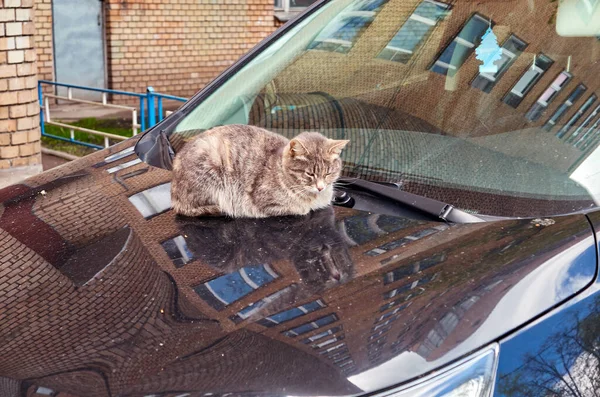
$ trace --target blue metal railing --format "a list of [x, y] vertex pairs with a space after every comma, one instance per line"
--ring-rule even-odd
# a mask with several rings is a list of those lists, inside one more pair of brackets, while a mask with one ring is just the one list
[[[188, 100], [186, 98], [170, 95], [158, 93], [155, 92], [153, 87], [148, 87], [147, 90], [148, 105], [149, 115], [149, 127], [156, 125], [158, 121], [159, 122], [163, 120], [164, 116], [163, 107], [163, 99], [178, 101], [182, 102], [186, 102]], [[156, 100], [156, 106], [154, 105]], [[158, 120], [156, 119], [158, 114]]]
[[[186, 98], [170, 95], [158, 93], [151, 87], [148, 88], [145, 94], [116, 90], [81, 86], [44, 80], [39, 80], [38, 85], [38, 97], [40, 106], [42, 110], [40, 113], [40, 124], [42, 136], [69, 142], [101, 150], [102, 146], [74, 139], [73, 134], [68, 138], [46, 133], [45, 128], [43, 84], [56, 87], [62, 87], [70, 90], [74, 89], [92, 92], [98, 92], [103, 94], [103, 103], [80, 100], [73, 100], [78, 102], [93, 103], [102, 106], [109, 106], [118, 107], [115, 105], [107, 105], [106, 95], [118, 95], [138, 98], [139, 102], [139, 125], [141, 132], [152, 127], [164, 119], [164, 113], [163, 100], [170, 100], [182, 102], [187, 102]], [[132, 121], [137, 124], [137, 119]]]

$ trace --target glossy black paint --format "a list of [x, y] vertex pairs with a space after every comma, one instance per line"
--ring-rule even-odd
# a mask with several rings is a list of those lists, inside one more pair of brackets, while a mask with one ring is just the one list
[[[551, 395], [562, 396], [597, 396], [600, 390], [600, 279], [596, 278], [595, 282], [581, 294], [566, 304], [559, 307], [530, 326], [509, 337], [501, 343], [500, 357], [495, 396], [515, 396]], [[600, 214], [596, 212], [588, 215], [596, 233], [596, 241], [600, 241]]]
[[[421, 376], [504, 336], [583, 290], [596, 278], [596, 245], [588, 218], [580, 214], [549, 219], [505, 221], [460, 225], [375, 214], [337, 207], [304, 216], [260, 220], [196, 219], [176, 217], [166, 205], [163, 186], [170, 181], [170, 172], [143, 164], [124, 165], [136, 157], [130, 152], [108, 158], [136, 143], [130, 141], [0, 191], [0, 396], [25, 395], [40, 386], [77, 396], [204, 395], [208, 393], [250, 395], [352, 395], [380, 390]], [[506, 341], [501, 349], [502, 368], [511, 348]], [[598, 225], [598, 213], [589, 215]]]

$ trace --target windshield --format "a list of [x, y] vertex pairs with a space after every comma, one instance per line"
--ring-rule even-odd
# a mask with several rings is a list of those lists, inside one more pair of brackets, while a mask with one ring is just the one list
[[504, 216], [548, 216], [588, 209], [600, 203], [600, 121], [599, 80], [600, 41], [592, 34], [574, 31], [600, 18], [599, 0], [573, 0], [574, 8], [567, 21], [558, 13], [559, 1], [514, 1], [334, 0], [321, 5], [292, 26], [190, 112], [171, 130], [169, 138], [176, 152], [195, 135], [214, 126], [228, 124], [251, 124], [291, 137], [303, 131], [318, 131], [332, 138], [351, 140], [343, 155], [345, 176], [399, 184], [403, 190], [449, 203], [470, 213]]

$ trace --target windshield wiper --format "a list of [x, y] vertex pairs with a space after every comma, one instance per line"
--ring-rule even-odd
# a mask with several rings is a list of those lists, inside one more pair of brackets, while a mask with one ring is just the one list
[[[451, 205], [440, 201], [411, 193], [392, 187], [378, 183], [356, 178], [340, 178], [339, 182], [344, 183], [341, 189], [345, 190], [366, 192], [395, 202], [427, 215], [437, 220], [455, 223], [477, 223], [486, 222], [487, 220], [458, 209]], [[337, 203], [343, 205], [351, 202], [351, 197], [341, 195], [336, 197]]]

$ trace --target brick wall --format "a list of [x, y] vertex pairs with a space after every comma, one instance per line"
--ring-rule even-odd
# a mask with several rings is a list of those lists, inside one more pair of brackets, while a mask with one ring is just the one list
[[[37, 54], [38, 78], [42, 80], [54, 80], [53, 46], [52, 29], [52, 7], [51, 0], [35, 0], [34, 9], [35, 7], [35, 22], [36, 26], [35, 43]], [[52, 92], [52, 87], [44, 87], [47, 92]]]
[[109, 88], [143, 93], [147, 86], [152, 86], [158, 91], [186, 97], [191, 96], [261, 40], [274, 30], [273, 4], [272, 0], [228, 0], [217, 3], [205, 0], [200, 1], [172, 0], [167, 2], [160, 0], [133, 0], [125, 1], [109, 0], [107, 4], [106, 14]]
[[126, 2], [111, 0], [107, 4], [107, 26], [109, 85], [114, 89], [143, 92], [149, 84], [159, 91], [187, 97], [192, 95], [262, 39], [274, 30], [273, 3], [268, 0], [227, 0], [223, 2], [173, 0], [166, 2], [157, 0], [145, 1], [135, 0]]
[[33, 0], [2, 0], [0, 10], [0, 170], [18, 167], [22, 167], [19, 172], [3, 173], [0, 177], [0, 185], [9, 183], [24, 176], [28, 176], [41, 171], [40, 158], [39, 108], [37, 101], [36, 53], [34, 46]]
[[[207, 0], [196, 1], [184, 0], [105, 0], [105, 19], [107, 54], [108, 88], [131, 91], [144, 92], [148, 86], [153, 86], [157, 91], [187, 97], [195, 93], [281, 24], [274, 19], [273, 0], [227, 0], [217, 3]], [[51, 0], [35, 0], [37, 30], [35, 44], [38, 50], [38, 73], [40, 79], [54, 80], [52, 45], [52, 9]]]

